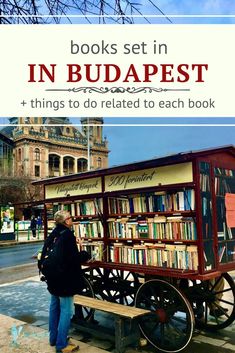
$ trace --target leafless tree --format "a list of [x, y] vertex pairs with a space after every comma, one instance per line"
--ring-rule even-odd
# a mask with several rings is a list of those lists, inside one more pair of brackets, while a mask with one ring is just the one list
[[40, 199], [42, 197], [40, 188], [32, 185], [32, 180], [28, 177], [2, 177], [4, 176], [0, 177], [0, 204], [8, 204], [10, 201], [12, 204], [22, 202], [26, 202]]
[[[0, 0], [0, 23], [4, 24], [21, 23], [33, 24], [50, 23], [72, 22], [70, 15], [83, 15], [88, 22], [93, 22], [98, 20], [98, 23], [115, 22], [123, 24], [126, 23], [133, 23], [134, 21], [133, 15], [142, 15], [142, 8], [140, 3], [130, 0]], [[160, 8], [154, 3], [157, 1], [147, 0], [148, 5], [152, 7], [153, 11], [165, 15]], [[146, 22], [150, 22], [147, 17], [142, 17]], [[50, 15], [47, 17], [41, 17], [44, 15]], [[99, 16], [93, 18], [87, 16]], [[171, 22], [167, 17], [165, 18]]]

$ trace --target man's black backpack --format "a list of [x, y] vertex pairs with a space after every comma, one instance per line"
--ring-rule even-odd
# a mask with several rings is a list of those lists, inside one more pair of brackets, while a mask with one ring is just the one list
[[54, 280], [59, 279], [61, 275], [63, 275], [65, 271], [63, 257], [63, 239], [62, 235], [63, 231], [59, 233], [51, 234], [46, 240], [43, 247], [42, 252], [38, 254], [38, 264], [39, 272], [44, 276], [46, 280]]

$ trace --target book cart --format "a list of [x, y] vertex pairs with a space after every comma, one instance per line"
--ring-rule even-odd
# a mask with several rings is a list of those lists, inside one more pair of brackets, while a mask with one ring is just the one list
[[[53, 227], [53, 215], [59, 209], [65, 209], [71, 212], [74, 219], [74, 228], [76, 237], [83, 238], [83, 248], [91, 254], [92, 260], [85, 267], [85, 273], [92, 285], [85, 295], [94, 295], [101, 299], [151, 310], [152, 314], [140, 320], [139, 326], [143, 334], [152, 345], [164, 352], [177, 352], [185, 348], [191, 339], [195, 325], [208, 330], [216, 330], [224, 328], [232, 323], [235, 317], [235, 288], [233, 279], [228, 272], [235, 269], [235, 149], [232, 145], [211, 149], [177, 154], [136, 163], [39, 181], [44, 185], [45, 199], [45, 229]], [[87, 319], [92, 313], [86, 310]]]

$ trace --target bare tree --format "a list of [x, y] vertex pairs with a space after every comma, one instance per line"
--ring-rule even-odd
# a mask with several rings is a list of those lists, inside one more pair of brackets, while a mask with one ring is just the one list
[[32, 180], [28, 177], [11, 177], [7, 176], [9, 177], [1, 177], [0, 180], [0, 204], [8, 204], [10, 201], [13, 205], [15, 203], [32, 201], [34, 200], [38, 200], [42, 198], [41, 191], [41, 189], [37, 186], [33, 186], [32, 184]]
[[[92, 22], [90, 15], [98, 16], [98, 23], [104, 23], [108, 20], [113, 22], [122, 23], [134, 23], [133, 15], [141, 15], [141, 4], [130, 0], [51, 0], [0, 0], [0, 23], [4, 24], [19, 23], [35, 24], [48, 23], [59, 23], [66, 20], [72, 22], [69, 15], [83, 15], [88, 22]], [[151, 0], [147, 0], [148, 5], [152, 7], [155, 12], [165, 15], [160, 8]], [[150, 22], [147, 17], [142, 17], [148, 22]], [[47, 17], [42, 17], [42, 15], [50, 15]], [[167, 17], [165, 18], [171, 22]]]

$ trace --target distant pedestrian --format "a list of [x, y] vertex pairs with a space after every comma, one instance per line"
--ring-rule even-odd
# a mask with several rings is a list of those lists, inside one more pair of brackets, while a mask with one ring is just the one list
[[35, 216], [32, 216], [31, 220], [30, 227], [33, 237], [36, 237], [37, 219], [36, 221]]
[[[89, 254], [85, 251], [79, 251], [76, 243], [76, 239], [72, 230], [71, 229], [73, 225], [72, 218], [69, 212], [65, 211], [56, 211], [54, 218], [56, 226], [45, 242], [42, 252], [41, 258], [43, 268], [43, 259], [53, 243], [57, 245], [57, 257], [56, 264], [52, 265], [53, 269], [47, 274], [46, 279], [49, 291], [51, 295], [49, 318], [49, 341], [51, 346], [56, 346], [56, 352], [66, 353], [75, 351], [79, 349], [79, 346], [74, 345], [71, 341], [68, 341], [68, 334], [70, 326], [70, 322], [74, 312], [73, 295], [81, 293], [84, 286], [84, 282], [81, 267], [81, 263], [87, 261], [89, 258]], [[50, 256], [47, 256], [47, 263]]]
[[41, 230], [42, 228], [42, 218], [39, 216], [38, 215], [37, 222], [37, 226], [38, 230]]

